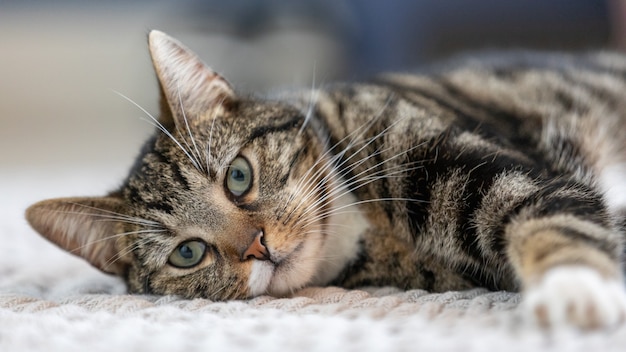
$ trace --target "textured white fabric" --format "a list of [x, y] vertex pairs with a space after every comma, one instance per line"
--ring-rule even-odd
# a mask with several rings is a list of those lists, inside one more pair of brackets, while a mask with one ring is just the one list
[[516, 309], [519, 299], [517, 294], [479, 290], [433, 294], [418, 290], [404, 292], [391, 288], [371, 288], [360, 290], [346, 290], [334, 287], [305, 289], [288, 298], [261, 297], [247, 301], [217, 302], [202, 299], [186, 300], [175, 297], [140, 296], [127, 295], [121, 281], [100, 273], [82, 261], [59, 250], [36, 235], [27, 225], [22, 216], [25, 205], [40, 198], [59, 195], [79, 194], [102, 177], [100, 172], [89, 175], [68, 175], [66, 186], [58, 187], [58, 180], [45, 180], [40, 174], [1, 175], [0, 226], [0, 351], [165, 351], [360, 351], [570, 351], [626, 351], [626, 328], [592, 333], [582, 333], [564, 328], [546, 332], [523, 321]]

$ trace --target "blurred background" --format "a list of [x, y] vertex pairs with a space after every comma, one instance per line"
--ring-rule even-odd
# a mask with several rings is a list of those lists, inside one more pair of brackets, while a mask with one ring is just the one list
[[293, 86], [308, 86], [338, 79], [357, 80], [381, 71], [404, 70], [462, 51], [492, 48], [535, 48], [555, 50], [620, 49], [625, 47], [625, 7], [622, 0], [482, 0], [462, 1], [418, 0], [322, 0], [312, 1], [250, 0], [86, 1], [14, 1], [0, 0], [0, 195], [4, 205], [0, 224], [21, 218], [24, 206], [43, 197], [101, 193], [117, 186], [152, 128], [141, 120], [142, 112], [115, 92], [122, 93], [152, 113], [157, 114], [157, 88], [146, 46], [146, 34], [151, 29], [160, 29], [179, 39], [195, 51], [211, 66], [230, 80], [237, 89], [245, 91], [267, 91]]

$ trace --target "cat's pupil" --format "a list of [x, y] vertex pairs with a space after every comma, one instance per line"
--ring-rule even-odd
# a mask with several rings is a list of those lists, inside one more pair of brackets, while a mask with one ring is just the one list
[[179, 251], [180, 255], [184, 258], [186, 259], [190, 259], [193, 258], [193, 251], [187, 244], [180, 246]]
[[236, 181], [241, 182], [245, 181], [245, 175], [243, 171], [239, 169], [233, 169], [231, 173], [231, 175], [232, 179]]

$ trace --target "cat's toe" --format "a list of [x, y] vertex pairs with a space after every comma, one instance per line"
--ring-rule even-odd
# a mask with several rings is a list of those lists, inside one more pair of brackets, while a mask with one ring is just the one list
[[596, 271], [588, 267], [557, 267], [547, 272], [539, 283], [528, 288], [524, 296], [522, 307], [526, 315], [532, 320], [544, 327], [573, 326], [584, 330], [613, 327], [624, 322], [626, 315], [626, 291], [622, 282], [618, 280], [604, 278]]

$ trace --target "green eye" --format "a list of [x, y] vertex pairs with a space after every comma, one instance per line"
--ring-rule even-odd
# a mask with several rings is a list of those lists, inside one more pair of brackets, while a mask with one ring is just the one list
[[174, 251], [169, 257], [169, 263], [175, 267], [184, 268], [190, 268], [200, 263], [204, 257], [207, 247], [206, 243], [200, 240], [190, 240], [181, 243]]
[[234, 159], [229, 168], [226, 180], [226, 185], [229, 191], [235, 196], [240, 196], [249, 190], [252, 184], [252, 170], [250, 165], [246, 159], [242, 157], [238, 157]]

